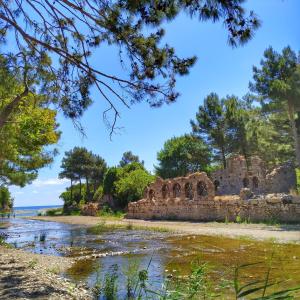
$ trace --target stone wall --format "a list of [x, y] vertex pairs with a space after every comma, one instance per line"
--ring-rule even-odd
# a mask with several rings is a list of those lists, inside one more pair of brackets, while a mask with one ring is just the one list
[[[205, 173], [196, 173], [185, 177], [181, 177], [168, 180], [164, 180], [160, 178], [146, 189], [144, 199], [128, 204], [128, 209], [127, 218], [150, 219], [167, 219], [182, 220], [205, 221], [236, 221], [237, 217], [243, 220], [247, 220], [255, 222], [270, 220], [274, 220], [282, 222], [300, 222], [300, 199], [287, 194], [268, 194], [257, 196], [249, 188], [238, 190], [241, 195], [215, 196], [215, 186]], [[273, 182], [274, 178], [280, 177], [282, 175], [275, 175], [267, 178]], [[263, 177], [260, 172], [254, 173], [254, 175]], [[276, 171], [273, 174], [282, 174]]]
[[217, 195], [232, 195], [239, 194], [242, 188], [250, 188], [255, 195], [267, 193], [279, 193], [283, 192], [288, 193], [296, 186], [296, 175], [293, 166], [288, 164], [276, 168], [269, 173], [268, 173], [264, 163], [258, 156], [250, 157], [248, 164], [244, 157], [240, 155], [227, 159], [227, 167], [216, 171], [212, 173], [212, 177]]

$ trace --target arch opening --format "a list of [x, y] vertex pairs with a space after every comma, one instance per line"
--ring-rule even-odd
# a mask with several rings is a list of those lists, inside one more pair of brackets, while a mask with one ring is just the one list
[[208, 195], [207, 186], [205, 182], [201, 181], [200, 180], [197, 184], [197, 194], [200, 196], [204, 197]]
[[154, 197], [155, 195], [155, 194], [154, 190], [150, 189], [148, 193], [148, 196], [151, 201]]
[[253, 188], [257, 189], [259, 186], [259, 180], [255, 175], [255, 178], [254, 176], [252, 180], [253, 182]]
[[244, 178], [243, 181], [243, 186], [244, 188], [248, 188], [249, 186], [249, 179], [248, 178]]
[[191, 183], [186, 183], [185, 186], [185, 197], [189, 199], [190, 200], [194, 199], [193, 198], [193, 187]]
[[162, 187], [162, 198], [165, 199], [169, 196], [169, 189], [167, 185], [165, 183]]
[[181, 193], [181, 186], [177, 183], [175, 183], [173, 187], [173, 197], [175, 198], [180, 197]]
[[220, 186], [220, 182], [217, 180], [215, 180], [214, 183], [214, 187], [216, 192], [217, 192]]

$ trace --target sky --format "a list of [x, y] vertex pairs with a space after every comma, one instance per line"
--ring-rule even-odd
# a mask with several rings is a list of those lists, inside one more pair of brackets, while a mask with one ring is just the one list
[[[87, 110], [81, 120], [86, 136], [82, 136], [70, 121], [59, 114], [58, 119], [62, 133], [61, 138], [57, 145], [59, 152], [51, 166], [41, 169], [38, 178], [31, 184], [23, 188], [11, 187], [11, 191], [15, 201], [14, 206], [55, 205], [62, 204], [59, 196], [70, 183], [65, 179], [58, 179], [58, 175], [62, 158], [65, 152], [76, 146], [82, 146], [103, 157], [111, 167], [118, 164], [124, 152], [130, 150], [144, 160], [146, 168], [152, 172], [156, 163], [156, 155], [167, 139], [191, 132], [190, 120], [194, 118], [199, 106], [203, 103], [203, 99], [211, 92], [215, 92], [222, 97], [233, 94], [241, 97], [248, 92], [248, 84], [252, 77], [252, 65], [258, 66], [264, 51], [267, 47], [271, 46], [279, 52], [288, 44], [296, 51], [300, 51], [300, 0], [252, 0], [246, 2], [246, 8], [255, 12], [263, 23], [252, 40], [242, 47], [232, 48], [227, 44], [227, 32], [221, 23], [205, 23], [194, 20], [183, 14], [174, 21], [163, 26], [166, 30], [165, 42], [173, 46], [180, 57], [188, 57], [196, 55], [198, 60], [188, 76], [178, 78], [177, 89], [181, 94], [176, 103], [158, 108], [150, 108], [148, 104], [144, 103], [135, 104], [129, 109], [120, 106], [121, 118], [116, 126], [123, 128], [110, 139], [109, 132], [102, 119], [102, 111], [108, 107], [103, 99], [93, 89], [91, 96], [94, 101], [93, 105]], [[92, 63], [98, 67], [112, 74], [121, 72], [114, 50], [105, 48], [93, 53]]]

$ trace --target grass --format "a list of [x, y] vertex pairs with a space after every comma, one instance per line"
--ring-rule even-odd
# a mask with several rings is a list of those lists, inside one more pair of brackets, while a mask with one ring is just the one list
[[171, 232], [171, 230], [166, 228], [160, 227], [154, 227], [134, 225], [130, 222], [126, 224], [107, 224], [105, 220], [102, 220], [96, 225], [88, 228], [88, 233], [95, 234], [99, 234], [112, 230], [141, 230], [157, 232]]
[[44, 214], [47, 216], [59, 216], [63, 214], [63, 209], [61, 208], [53, 208], [55, 209], [50, 209], [46, 210]]
[[34, 266], [36, 266], [38, 262], [37, 259], [33, 259], [28, 262], [28, 267], [32, 269], [36, 267]]
[[[176, 273], [168, 274], [164, 277], [163, 283], [159, 286], [149, 279], [149, 269], [152, 259], [149, 260], [148, 266], [144, 269], [140, 269], [138, 265], [134, 264], [128, 266], [128, 270], [121, 273], [117, 265], [112, 265], [109, 271], [101, 278], [100, 273], [97, 273], [97, 280], [94, 289], [95, 296], [102, 299], [111, 300], [123, 299], [132, 300], [144, 299], [163, 300], [184, 300], [219, 299], [227, 299], [244, 300], [249, 299], [266, 300], [285, 299], [283, 300], [299, 299], [300, 286], [290, 287], [287, 286], [287, 281], [276, 282], [271, 280], [271, 275], [273, 254], [269, 261], [265, 276], [259, 279], [253, 278], [245, 282], [247, 268], [252, 268], [262, 263], [246, 264], [238, 266], [234, 269], [234, 273], [231, 280], [224, 280], [217, 284], [210, 279], [210, 272], [214, 271], [205, 263], [201, 263], [199, 260], [192, 263], [191, 272], [186, 276], [176, 276]], [[124, 280], [121, 286], [119, 278], [125, 276], [126, 288], [124, 293]], [[283, 284], [284, 288], [279, 287], [279, 283]], [[121, 289], [123, 291], [121, 296], [120, 294]]]
[[126, 214], [122, 211], [114, 211], [109, 207], [104, 205], [102, 209], [97, 213], [97, 216], [102, 218], [109, 219], [123, 219], [125, 215]]
[[8, 227], [9, 225], [9, 223], [5, 222], [0, 222], [0, 229], [4, 229]]

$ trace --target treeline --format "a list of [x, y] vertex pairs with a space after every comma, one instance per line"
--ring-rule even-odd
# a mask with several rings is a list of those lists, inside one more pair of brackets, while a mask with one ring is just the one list
[[68, 189], [59, 196], [64, 202], [64, 208], [65, 212], [72, 212], [80, 209], [83, 204], [90, 202], [99, 202], [105, 194], [114, 200], [115, 209], [123, 209], [131, 201], [135, 201], [142, 198], [146, 186], [154, 180], [154, 176], [149, 173], [144, 167], [143, 162], [138, 159], [140, 158], [129, 151], [124, 153], [118, 166], [114, 167], [108, 167], [104, 159], [82, 147], [75, 147], [73, 150], [66, 152], [61, 164], [62, 172], [58, 175], [62, 178], [66, 178], [70, 179], [71, 185]]
[[238, 154], [244, 155], [246, 159], [253, 155], [260, 156], [270, 168], [289, 161], [300, 167], [300, 63], [299, 56], [287, 46], [280, 54], [270, 48], [266, 50], [258, 68], [253, 66], [253, 79], [249, 86], [249, 93], [241, 99], [234, 95], [221, 98], [216, 93], [212, 93], [206, 97], [196, 113], [195, 119], [191, 120], [191, 133], [180, 137], [175, 137], [165, 142], [163, 149], [158, 154], [158, 166], [156, 166], [156, 174], [164, 178], [180, 176], [199, 170], [210, 172], [214, 168], [226, 167], [226, 158], [231, 155]]
[[[287, 162], [291, 162], [300, 165], [299, 157], [300, 133], [300, 77], [299, 56], [288, 47], [280, 53], [275, 52], [272, 48], [266, 50], [259, 67], [253, 67], [253, 80], [249, 85], [249, 92], [243, 99], [233, 95], [222, 98], [215, 93], [210, 93], [199, 107], [194, 119], [190, 121], [191, 127], [191, 132], [182, 136], [172, 138], [166, 141], [163, 147], [157, 154], [158, 163], [155, 167], [155, 175], [164, 178], [183, 176], [196, 171], [205, 171], [209, 173], [215, 169], [226, 167], [226, 160], [229, 156], [239, 154], [244, 155], [247, 159], [253, 155], [258, 155], [264, 160], [269, 168]], [[108, 195], [116, 201], [119, 208], [124, 208], [131, 201], [135, 201], [143, 197], [144, 188], [155, 178], [144, 167], [138, 156], [134, 155], [129, 151], [124, 154], [118, 166], [109, 168], [102, 157], [95, 155], [83, 148], [75, 148], [63, 158], [61, 177], [71, 179], [71, 187], [60, 196], [68, 206], [78, 207], [82, 203], [90, 201], [99, 201], [104, 195]], [[84, 179], [85, 185], [81, 186]]]

